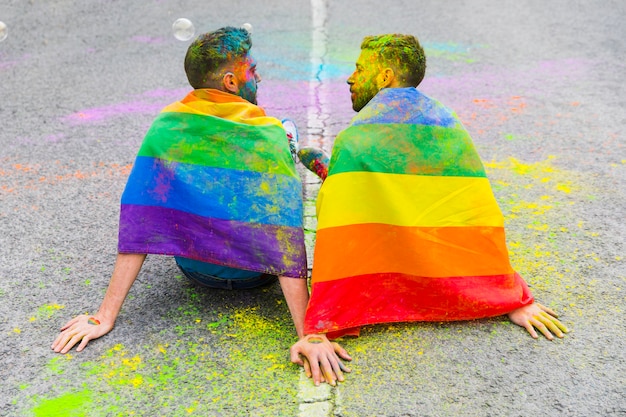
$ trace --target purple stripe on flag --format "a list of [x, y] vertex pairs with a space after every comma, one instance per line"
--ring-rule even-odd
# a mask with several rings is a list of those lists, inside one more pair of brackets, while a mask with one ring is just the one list
[[118, 249], [120, 253], [145, 253], [178, 256], [236, 268], [292, 277], [306, 277], [306, 259], [303, 229], [298, 227], [281, 226], [249, 223], [237, 221], [208, 218], [167, 208], [125, 204], [121, 206]]

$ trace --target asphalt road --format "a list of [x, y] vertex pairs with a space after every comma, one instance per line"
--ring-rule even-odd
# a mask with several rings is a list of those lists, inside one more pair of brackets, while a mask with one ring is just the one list
[[[0, 46], [0, 415], [11, 416], [467, 416], [626, 416], [626, 322], [624, 315], [626, 288], [626, 163], [625, 112], [626, 3], [619, 1], [488, 1], [280, 1], [250, 2], [74, 0], [41, 1], [5, 0], [0, 5], [0, 18], [9, 31]], [[366, 328], [361, 337], [343, 342], [354, 358], [351, 375], [337, 388], [313, 388], [287, 357], [295, 336], [279, 287], [236, 293], [199, 289], [181, 277], [170, 257], [149, 256], [113, 331], [80, 353], [57, 355], [49, 348], [60, 326], [76, 314], [96, 311], [108, 282], [116, 251], [119, 198], [143, 134], [161, 108], [188, 92], [182, 62], [188, 42], [175, 39], [170, 28], [178, 17], [190, 18], [199, 33], [227, 25], [253, 24], [255, 56], [262, 76], [258, 102], [273, 116], [294, 118], [305, 142], [331, 149], [333, 138], [353, 117], [345, 78], [351, 73], [363, 36], [390, 32], [413, 33], [425, 44], [429, 67], [421, 90], [455, 109], [469, 130], [485, 163], [506, 220], [507, 238], [513, 265], [528, 281], [537, 300], [556, 309], [572, 332], [560, 341], [534, 340], [503, 318], [454, 323], [399, 324]], [[314, 239], [313, 203], [319, 183], [302, 169], [307, 195], [307, 237]]]

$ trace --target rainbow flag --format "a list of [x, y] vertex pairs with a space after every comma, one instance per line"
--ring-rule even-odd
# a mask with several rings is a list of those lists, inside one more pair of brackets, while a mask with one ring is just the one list
[[337, 137], [333, 148], [328, 177], [321, 187], [317, 201], [318, 222], [312, 274], [312, 292], [305, 320], [305, 333], [329, 333], [330, 337], [358, 333], [358, 326], [388, 322], [465, 320], [501, 315], [534, 301], [523, 279], [511, 267], [505, 242], [504, 222], [480, 159], [467, 132], [456, 115], [443, 105], [412, 88], [382, 89]]
[[173, 255], [246, 270], [293, 277], [307, 277], [303, 224], [302, 187], [292, 158], [285, 132], [279, 120], [266, 116], [263, 109], [236, 96], [215, 90], [194, 90], [184, 99], [165, 108], [155, 120], [144, 139], [122, 196], [118, 248], [120, 253], [143, 253]]

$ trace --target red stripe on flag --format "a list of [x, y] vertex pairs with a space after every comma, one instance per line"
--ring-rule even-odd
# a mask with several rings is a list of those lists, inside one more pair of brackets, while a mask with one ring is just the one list
[[305, 333], [324, 333], [371, 324], [394, 322], [425, 321], [449, 321], [466, 320], [503, 315], [515, 309], [533, 303], [533, 298], [525, 282], [517, 273], [487, 276], [471, 276], [440, 278], [421, 277], [395, 273], [384, 273], [356, 276], [333, 281], [319, 282], [314, 283], [305, 321]]

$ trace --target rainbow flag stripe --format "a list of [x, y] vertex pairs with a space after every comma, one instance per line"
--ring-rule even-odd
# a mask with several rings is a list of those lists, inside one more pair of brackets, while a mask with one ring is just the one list
[[383, 89], [353, 120], [350, 126], [338, 135], [333, 148], [328, 177], [321, 187], [317, 201], [318, 224], [313, 265], [311, 297], [305, 320], [305, 333], [328, 333], [332, 337], [355, 333], [354, 329], [363, 325], [388, 322], [465, 320], [500, 315], [532, 302], [533, 298], [523, 280], [511, 267], [506, 246], [503, 217], [493, 194], [482, 164], [469, 135], [452, 111], [413, 88], [400, 89]]
[[122, 197], [118, 248], [121, 253], [147, 253], [179, 256], [231, 267], [293, 277], [306, 277], [306, 261], [303, 226], [302, 187], [292, 159], [284, 130], [279, 120], [266, 116], [261, 108], [230, 94], [210, 89], [193, 91], [183, 100], [166, 107], [155, 120], [143, 141]]

